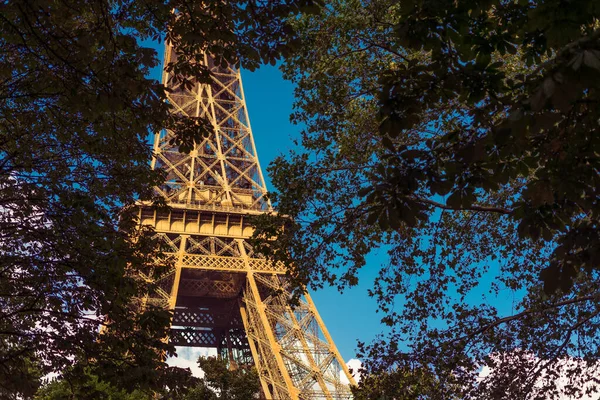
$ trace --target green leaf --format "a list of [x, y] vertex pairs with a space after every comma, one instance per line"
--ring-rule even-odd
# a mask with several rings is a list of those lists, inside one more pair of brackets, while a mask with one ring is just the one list
[[459, 190], [455, 190], [446, 200], [446, 204], [450, 207], [454, 209], [460, 209], [462, 205], [462, 192]]
[[490, 64], [491, 60], [491, 54], [488, 52], [481, 51], [477, 54], [476, 61], [476, 65], [481, 68], [485, 68], [486, 67]]
[[400, 219], [398, 213], [398, 212], [395, 207], [389, 206], [388, 209], [388, 213], [389, 223], [390, 227], [394, 230], [396, 230], [400, 229], [401, 224], [400, 223]]
[[569, 61], [568, 66], [570, 66], [574, 71], [578, 71], [580, 68], [583, 62], [583, 52], [579, 52]]
[[379, 212], [374, 211], [370, 211], [367, 217], [367, 224], [369, 225], [373, 225], [377, 220], [379, 216]]
[[558, 289], [560, 285], [560, 277], [558, 268], [555, 266], [551, 266], [543, 269], [540, 273], [540, 278], [543, 283], [543, 290], [547, 295], [551, 295], [555, 293]]
[[387, 136], [382, 136], [382, 143], [384, 147], [393, 152], [395, 151], [395, 147], [391, 139]]
[[368, 187], [364, 187], [359, 190], [358, 192], [358, 196], [360, 197], [364, 197], [366, 196], [373, 191], [373, 188], [369, 186]]
[[386, 214], [387, 213], [382, 213], [380, 214], [379, 215], [378, 222], [379, 226], [382, 231], [386, 231], [389, 229], [390, 225], [388, 217]]
[[554, 81], [552, 77], [549, 77], [545, 79], [542, 85], [543, 92], [546, 97], [551, 97], [553, 94], [555, 90], [556, 86]]
[[596, 50], [585, 50], [583, 53], [583, 64], [589, 67], [600, 71], [600, 57], [599, 59], [600, 53]]

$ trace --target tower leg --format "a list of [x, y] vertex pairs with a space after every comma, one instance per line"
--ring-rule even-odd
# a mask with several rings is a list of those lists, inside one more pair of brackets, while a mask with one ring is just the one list
[[[247, 334], [249, 346], [250, 347], [255, 366], [259, 377], [264, 398], [267, 400], [273, 400], [271, 389], [269, 384], [273, 379], [268, 370], [267, 367], [262, 365], [262, 358], [256, 345], [254, 338], [249, 334]], [[244, 301], [240, 300], [239, 303], [241, 316], [246, 332], [250, 332], [250, 327], [248, 319], [248, 315]]]
[[311, 297], [307, 292], [304, 296], [307, 303], [310, 309], [310, 313], [312, 314], [324, 336], [329, 346], [330, 350], [338, 361], [346, 377], [351, 385], [356, 386], [356, 382], [354, 378], [350, 373], [348, 368], [346, 364], [334, 343], [332, 338], [329, 333], [314, 304]]
[[246, 286], [243, 301], [245, 303], [248, 319], [247, 333], [249, 342], [253, 340], [257, 349], [257, 354], [253, 354], [256, 360], [266, 367], [266, 371], [259, 371], [259, 375], [261, 379], [266, 381], [269, 392], [266, 396], [271, 395], [274, 399], [281, 400], [295, 400], [299, 399], [297, 392], [285, 364], [281, 354], [281, 346], [277, 341], [273, 331], [273, 327], [268, 318], [266, 312], [267, 307], [263, 302], [253, 272], [248, 270]]
[[177, 256], [177, 261], [175, 265], [175, 274], [173, 284], [171, 289], [170, 294], [168, 305], [168, 309], [174, 311], [176, 304], [181, 277], [182, 267], [182, 260], [185, 253], [187, 235], [181, 235], [179, 250]]

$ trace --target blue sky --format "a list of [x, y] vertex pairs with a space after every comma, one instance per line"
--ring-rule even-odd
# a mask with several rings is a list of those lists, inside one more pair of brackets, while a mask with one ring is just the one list
[[[250, 121], [259, 158], [268, 189], [273, 190], [266, 169], [270, 162], [280, 154], [285, 154], [294, 147], [293, 138], [299, 136], [300, 127], [291, 124], [289, 117], [292, 111], [294, 99], [294, 87], [291, 82], [284, 80], [278, 68], [270, 65], [265, 65], [255, 71], [242, 70], [242, 79]], [[343, 358], [347, 361], [355, 357], [357, 340], [368, 342], [381, 332], [380, 315], [375, 313], [377, 303], [367, 295], [367, 290], [372, 282], [380, 264], [375, 253], [370, 259], [367, 265], [361, 272], [359, 285], [341, 294], [334, 288], [325, 288], [311, 294], [319, 312], [335, 342]], [[140, 44], [156, 49], [161, 62], [164, 55], [164, 45], [148, 40]], [[161, 80], [162, 63], [150, 71], [150, 78]]]
[[[291, 124], [289, 117], [292, 111], [294, 99], [294, 87], [292, 83], [284, 80], [277, 67], [265, 65], [253, 72], [242, 70], [242, 78], [251, 125], [261, 165], [269, 190], [273, 190], [266, 170], [271, 161], [279, 155], [287, 153], [294, 148], [293, 139], [299, 136], [301, 127]], [[356, 357], [356, 349], [357, 339], [368, 343], [386, 328], [380, 323], [381, 315], [376, 313], [376, 302], [367, 295], [367, 290], [371, 285], [383, 261], [387, 259], [387, 255], [379, 255], [375, 252], [367, 257], [367, 265], [359, 272], [359, 285], [340, 294], [335, 288], [325, 288], [311, 294], [320, 314], [344, 359], [349, 360]], [[511, 312], [515, 294], [513, 291], [495, 299], [501, 311]], [[484, 285], [470, 295], [470, 299], [476, 301], [483, 295], [493, 273], [485, 277]], [[151, 74], [152, 78], [160, 79], [161, 67], [156, 67]], [[154, 43], [145, 43], [157, 49], [161, 58], [163, 49]]]
[[[276, 67], [264, 66], [255, 72], [241, 71], [246, 100], [257, 150], [269, 190], [272, 189], [266, 169], [269, 163], [278, 155], [285, 154], [294, 147], [292, 139], [298, 136], [301, 128], [290, 123], [289, 116], [292, 111], [294, 96], [292, 83], [284, 80]], [[372, 286], [373, 280], [381, 266], [387, 259], [387, 254], [378, 255], [376, 251], [367, 257], [367, 264], [359, 273], [359, 285], [341, 294], [334, 288], [325, 288], [311, 294], [321, 315], [345, 361], [355, 357], [357, 339], [368, 342], [386, 329], [380, 322], [381, 315], [376, 313], [377, 306], [375, 301], [367, 295], [367, 289]], [[499, 272], [498, 260], [489, 262], [490, 267], [489, 272], [485, 274], [480, 283], [467, 297], [468, 303], [491, 302], [504, 315], [512, 314], [515, 301], [521, 298], [523, 292], [506, 289], [497, 296], [490, 295], [489, 291], [491, 282]]]
[[[277, 67], [266, 65], [253, 72], [242, 70], [242, 80], [253, 134], [260, 162], [269, 191], [273, 189], [266, 169], [270, 162], [280, 154], [285, 154], [294, 147], [293, 138], [299, 136], [300, 127], [291, 124], [289, 117], [292, 111], [294, 96], [294, 87], [291, 82], [285, 81]], [[343, 358], [347, 361], [355, 357], [357, 340], [368, 342], [381, 332], [380, 315], [375, 313], [377, 303], [367, 295], [367, 291], [380, 265], [375, 254], [361, 273], [359, 285], [341, 294], [334, 288], [325, 288], [311, 294], [319, 312], [335, 342]], [[162, 45], [148, 41], [142, 44], [155, 48], [162, 60], [164, 50]], [[150, 76], [160, 80], [162, 64], [152, 70]]]
[[[289, 120], [294, 100], [293, 85], [283, 79], [279, 69], [271, 66], [264, 66], [255, 72], [242, 71], [242, 78], [251, 125], [261, 165], [263, 169], [269, 190], [273, 189], [266, 169], [270, 162], [280, 154], [285, 154], [294, 147], [293, 138], [299, 135], [300, 127], [292, 125]], [[386, 256], [373, 253], [367, 259], [367, 264], [359, 273], [359, 285], [341, 294], [334, 288], [325, 288], [311, 294], [320, 314], [335, 342], [343, 358], [347, 361], [356, 357], [356, 346], [357, 340], [368, 342], [385, 329], [380, 323], [380, 315], [375, 312], [377, 303], [367, 295], [367, 291]], [[512, 313], [515, 302], [523, 295], [522, 291], [506, 290], [498, 296], [489, 298], [487, 292], [489, 284], [498, 270], [498, 265], [495, 261], [481, 282], [481, 286], [468, 296], [468, 301], [491, 301], [504, 314]], [[196, 374], [199, 370], [195, 362], [199, 354], [210, 355], [215, 352], [203, 350], [178, 348], [179, 360], [171, 360], [171, 364], [191, 368]]]
[[[279, 70], [271, 66], [264, 66], [255, 72], [242, 71], [242, 80], [252, 129], [260, 161], [269, 190], [273, 190], [266, 169], [268, 165], [277, 155], [285, 154], [294, 147], [292, 139], [299, 135], [300, 127], [291, 124], [289, 120], [294, 100], [293, 85], [283, 79]], [[325, 288], [311, 294], [319, 312], [344, 359], [348, 360], [355, 357], [356, 340], [368, 341], [381, 331], [379, 314], [375, 314], [376, 304], [366, 293], [379, 266], [379, 262], [375, 254], [361, 273], [359, 285], [341, 294], [334, 288]]]

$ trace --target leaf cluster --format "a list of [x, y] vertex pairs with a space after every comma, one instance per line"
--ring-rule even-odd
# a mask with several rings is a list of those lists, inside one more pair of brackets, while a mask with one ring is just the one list
[[258, 399], [260, 392], [260, 383], [258, 375], [254, 367], [242, 368], [232, 368], [226, 360], [216, 357], [199, 357], [198, 364], [204, 373], [204, 377], [199, 380], [199, 383], [186, 394], [185, 400], [243, 400]]
[[[318, 17], [306, 16], [295, 21], [303, 46], [283, 66], [284, 74], [296, 84], [296, 107], [291, 120], [304, 126], [297, 150], [277, 159], [270, 167], [278, 212], [293, 220], [292, 229], [275, 229], [283, 222], [274, 218], [258, 221], [256, 235], [264, 244], [263, 253], [286, 262], [298, 290], [332, 283], [341, 289], [356, 284], [367, 257], [378, 253], [383, 261], [369, 294], [375, 298], [390, 333], [361, 348], [369, 372], [430, 370], [438, 382], [436, 398], [476, 396], [478, 373], [488, 354], [526, 349], [542, 361], [534, 367], [523, 363], [529, 384], [544, 376], [562, 357], [579, 357], [593, 364], [598, 362], [599, 295], [598, 242], [598, 137], [595, 133], [598, 117], [598, 71], [596, 67], [598, 5], [592, 1], [507, 1], [331, 0]], [[580, 371], [569, 384], [571, 389], [591, 379], [589, 371]], [[498, 379], [496, 389], [507, 383]]]
[[152, 43], [167, 40], [176, 45], [179, 57], [166, 68], [179, 80], [191, 75], [208, 79], [206, 67], [196, 61], [201, 52], [209, 52], [218, 63], [255, 68], [262, 62], [272, 62], [292, 51], [295, 35], [287, 21], [300, 11], [315, 9], [320, 2], [308, 0], [254, 1], [191, 1], [34, 0], [1, 3], [0, 12], [0, 397], [28, 396], [38, 387], [40, 376], [63, 370], [76, 359], [101, 379], [121, 389], [159, 390], [166, 382], [157, 378], [166, 367], [162, 359], [174, 349], [164, 341], [171, 316], [162, 308], [139, 307], [138, 300], [152, 289], [137, 271], [163, 274], [169, 265], [157, 265], [161, 250], [151, 231], [138, 225], [136, 201], [153, 199], [153, 188], [164, 181], [163, 172], [150, 170], [151, 150], [146, 137], [163, 129], [174, 129], [181, 150], [188, 150], [211, 129], [204, 120], [188, 120], [174, 113], [166, 100], [166, 87], [147, 76], [160, 63]]
[[182, 400], [216, 400], [220, 399], [235, 400], [249, 400], [258, 397], [260, 386], [258, 375], [254, 369], [230, 369], [226, 361], [216, 357], [199, 357], [198, 362], [204, 373], [204, 378], [193, 377], [188, 369], [183, 369], [172, 367], [164, 370], [160, 378], [165, 380], [164, 388], [160, 391], [152, 392], [137, 390], [127, 391], [101, 378], [90, 369], [79, 363], [63, 372], [60, 377], [49, 381], [39, 389], [33, 398], [37, 400], [99, 399], [122, 400], [144, 400], [159, 399]]
[[[400, 2], [399, 19], [393, 30], [391, 47], [410, 52], [428, 52], [425, 60], [408, 55], [405, 62], [381, 75], [379, 97], [379, 133], [398, 176], [421, 174], [417, 180], [428, 198], [447, 195], [445, 207], [451, 209], [468, 209], [482, 204], [482, 198], [515, 181], [521, 186], [510, 203], [491, 211], [506, 213], [518, 224], [520, 237], [560, 242], [562, 250], [554, 252], [552, 263], [541, 276], [549, 295], [560, 287], [567, 292], [578, 272], [586, 273], [598, 265], [597, 240], [598, 200], [598, 142], [591, 123], [597, 119], [597, 78], [600, 68], [596, 20], [599, 7], [593, 2], [579, 2], [564, 14], [562, 1], [546, 1], [542, 3], [489, 1], [454, 4], [440, 2]], [[429, 120], [428, 116], [445, 103], [455, 103], [463, 109], [448, 117], [456, 120], [444, 129], [444, 134], [430, 137], [404, 151], [392, 142], [401, 133]], [[393, 176], [374, 178], [392, 185], [387, 191], [397, 198], [402, 196], [400, 190], [415, 192], [402, 181]], [[571, 258], [576, 253], [582, 256], [577, 263]], [[572, 240], [576, 240], [583, 246], [573, 246]], [[516, 71], [515, 62], [522, 64]]]

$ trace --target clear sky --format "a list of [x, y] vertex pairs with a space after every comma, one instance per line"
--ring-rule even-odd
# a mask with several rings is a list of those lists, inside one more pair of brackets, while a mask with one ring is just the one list
[[[292, 139], [299, 135], [300, 127], [291, 124], [289, 118], [294, 103], [293, 84], [284, 80], [281, 73], [277, 67], [266, 65], [253, 72], [242, 70], [242, 80], [252, 129], [260, 162], [269, 190], [273, 190], [266, 169], [270, 162], [278, 155], [285, 154], [294, 147]], [[311, 294], [319, 312], [335, 342], [343, 358], [347, 361], [355, 357], [357, 339], [368, 342], [381, 332], [380, 315], [375, 313], [376, 307], [375, 301], [367, 296], [367, 290], [379, 267], [375, 254], [359, 276], [360, 284], [342, 295], [334, 288], [325, 288]], [[156, 49], [161, 61], [164, 53], [163, 45], [149, 40], [141, 44]], [[160, 80], [162, 69], [162, 64], [152, 69], [149, 77]]]
[[[261, 165], [269, 190], [273, 190], [266, 169], [270, 162], [278, 155], [285, 154], [294, 147], [292, 139], [299, 135], [300, 127], [291, 124], [289, 118], [292, 111], [294, 97], [293, 92], [294, 88], [291, 82], [285, 81], [277, 67], [266, 65], [253, 72], [242, 70], [242, 78], [251, 125]], [[341, 294], [334, 288], [325, 288], [311, 294], [319, 312], [335, 342], [343, 358], [347, 361], [355, 357], [357, 339], [369, 342], [380, 330], [380, 316], [375, 313], [376, 303], [367, 296], [367, 290], [380, 264], [372, 256], [371, 261], [360, 276], [361, 281], [358, 286]], [[143, 43], [156, 49], [162, 60], [163, 50], [161, 45], [153, 42]], [[153, 69], [150, 76], [160, 80], [162, 65]]]
[[[300, 127], [291, 124], [289, 120], [294, 100], [293, 85], [283, 79], [279, 69], [271, 66], [264, 66], [254, 72], [242, 71], [242, 78], [251, 125], [261, 165], [267, 181], [268, 190], [273, 190], [265, 167], [277, 156], [286, 153], [293, 148], [292, 138], [299, 135]], [[311, 294], [319, 312], [344, 359], [348, 360], [355, 357], [356, 340], [368, 341], [380, 332], [379, 315], [375, 313], [376, 303], [367, 296], [367, 289], [379, 266], [379, 262], [373, 256], [362, 274], [360, 284], [351, 290], [347, 290], [344, 294], [339, 294], [335, 288], [325, 288]]]
[[[298, 136], [301, 128], [290, 123], [289, 117], [292, 111], [294, 99], [294, 86], [289, 82], [284, 80], [277, 67], [264, 66], [253, 72], [242, 70], [242, 78], [251, 125], [260, 161], [269, 191], [273, 189], [266, 168], [275, 157], [281, 154], [285, 154], [294, 147], [293, 138]], [[381, 257], [376, 252], [368, 257], [367, 264], [359, 274], [359, 285], [341, 294], [334, 288], [325, 288], [311, 294], [319, 312], [342, 356], [347, 361], [356, 358], [356, 346], [357, 340], [368, 342], [385, 329], [380, 322], [381, 315], [377, 314], [375, 301], [367, 295], [367, 289], [372, 286], [373, 279], [386, 257]], [[200, 354], [211, 355], [215, 352], [198, 349], [189, 349], [178, 348], [179, 358], [170, 360], [170, 364], [191, 368], [195, 373], [199, 371], [195, 361]], [[503, 314], [512, 313], [515, 302], [524, 293], [511, 290], [491, 299]], [[483, 278], [481, 286], [472, 293], [470, 300], [481, 301], [480, 296], [484, 296], [497, 267], [495, 263], [490, 267], [490, 273]], [[153, 77], [161, 76], [158, 68], [151, 73]], [[358, 365], [354, 361], [352, 367], [356, 369]]]
[[[294, 87], [291, 82], [284, 80], [278, 68], [266, 65], [253, 72], [242, 70], [242, 78], [251, 125], [261, 165], [269, 190], [273, 190], [266, 170], [271, 161], [280, 154], [286, 154], [294, 147], [293, 138], [299, 136], [301, 127], [291, 124], [289, 117], [293, 109], [294, 95]], [[372, 286], [373, 280], [382, 263], [387, 257], [373, 253], [367, 259], [367, 265], [359, 272], [359, 285], [341, 294], [334, 288], [325, 288], [311, 294], [319, 312], [335, 342], [343, 358], [347, 361], [356, 357], [357, 340], [369, 342], [386, 328], [380, 323], [381, 315], [376, 313], [376, 302], [367, 295], [367, 289]], [[510, 296], [499, 300], [503, 305], [502, 309], [508, 312], [512, 311], [510, 306], [514, 300], [514, 292]], [[151, 78], [160, 79], [162, 65], [152, 69]], [[163, 47], [155, 43], [148, 42], [144, 43], [156, 49], [162, 59]], [[474, 295], [481, 295], [482, 287]]]
[[[285, 154], [294, 147], [292, 138], [299, 135], [301, 127], [290, 124], [289, 117], [293, 109], [294, 96], [292, 83], [284, 80], [276, 67], [264, 66], [255, 72], [241, 71], [246, 100], [257, 150], [269, 190], [272, 189], [266, 169], [269, 163], [279, 154]], [[372, 282], [382, 264], [388, 257], [383, 253], [380, 257], [376, 252], [369, 255], [366, 266], [359, 272], [359, 285], [341, 294], [334, 288], [325, 288], [316, 292], [311, 292], [318, 310], [344, 359], [348, 360], [355, 357], [357, 339], [368, 342], [387, 328], [380, 323], [381, 315], [376, 313], [376, 302], [367, 295], [367, 289], [372, 286]], [[490, 262], [490, 270], [482, 279], [479, 286], [471, 292], [467, 298], [469, 302], [479, 303], [484, 296], [488, 301], [492, 301], [502, 314], [512, 314], [514, 302], [524, 294], [518, 291], [508, 290], [495, 297], [489, 295], [490, 282], [499, 271], [498, 261]]]
[[[298, 136], [301, 128], [290, 123], [289, 118], [292, 111], [294, 99], [294, 88], [292, 84], [284, 80], [276, 67], [264, 66], [253, 72], [242, 70], [242, 78], [251, 125], [261, 165], [265, 174], [268, 189], [273, 190], [266, 168], [273, 159], [279, 155], [288, 153], [294, 146], [292, 139]], [[360, 365], [356, 359], [356, 346], [357, 340], [369, 342], [385, 329], [380, 322], [381, 315], [377, 314], [375, 301], [367, 295], [367, 289], [372, 286], [373, 279], [386, 257], [374, 253], [368, 257], [367, 264], [359, 274], [359, 285], [341, 294], [334, 288], [325, 288], [311, 294], [319, 312], [342, 356], [355, 371]], [[199, 355], [215, 355], [215, 350], [192, 348], [177, 348], [178, 357], [169, 359], [169, 364], [190, 368], [195, 375], [200, 377], [202, 373], [195, 362]], [[512, 308], [516, 299], [523, 295], [518, 291], [509, 291], [491, 299], [502, 313], [508, 314], [514, 312]], [[481, 301], [480, 296], [485, 296], [497, 265], [494, 265], [483, 279], [479, 288], [472, 293], [470, 300]], [[157, 69], [151, 74], [155, 77], [159, 76], [161, 69]], [[482, 370], [482, 376], [489, 372]]]

